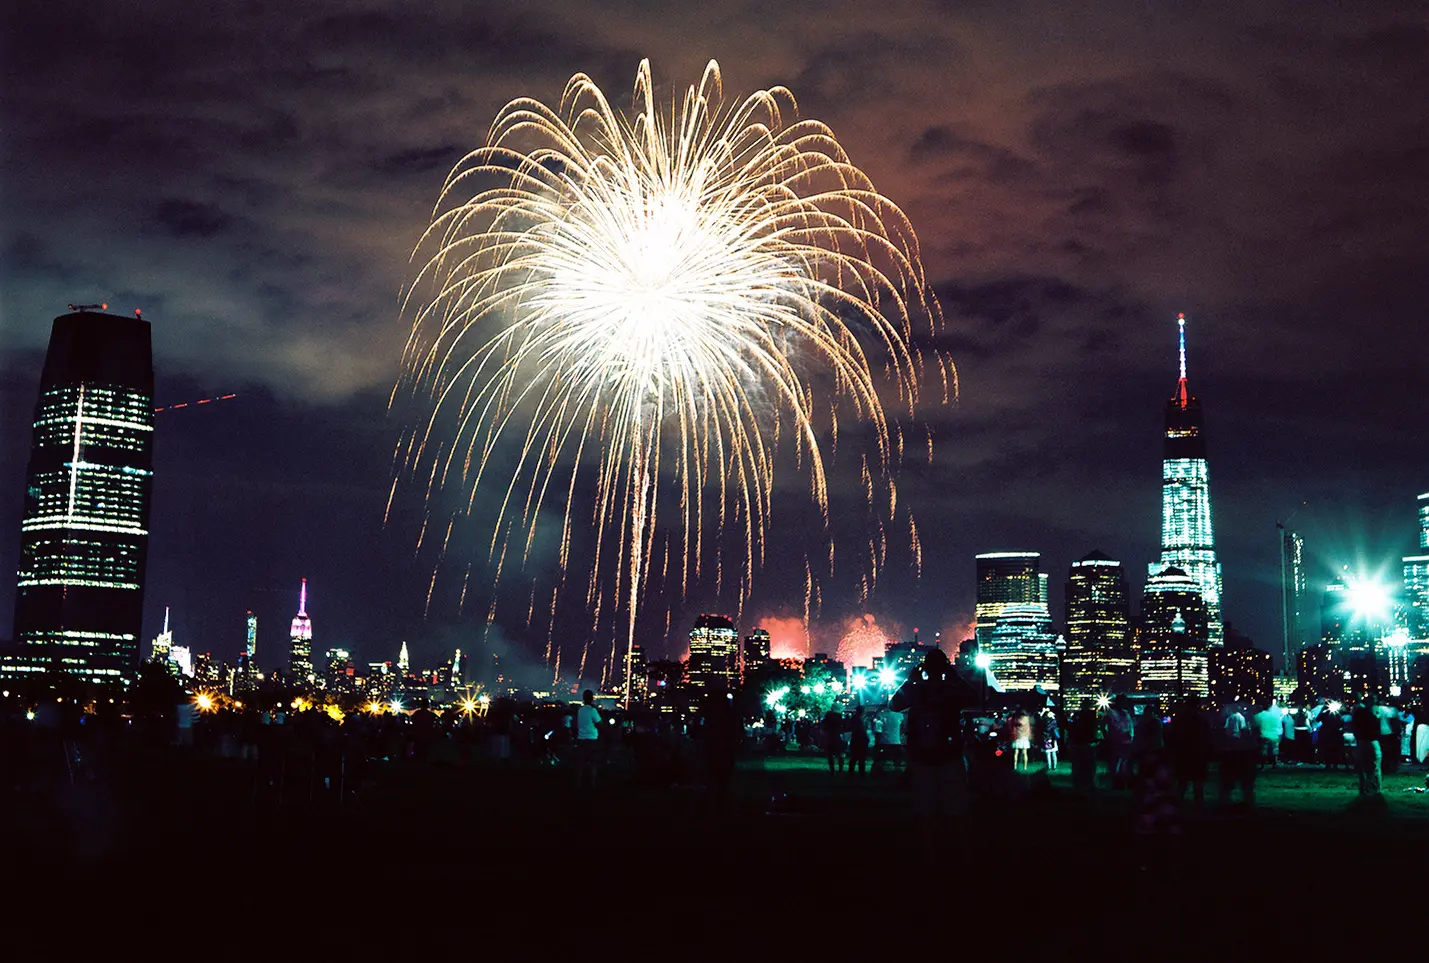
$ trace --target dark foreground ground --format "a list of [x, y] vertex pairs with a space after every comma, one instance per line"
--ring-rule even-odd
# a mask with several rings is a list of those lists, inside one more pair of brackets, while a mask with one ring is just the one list
[[729, 810], [712, 814], [702, 789], [642, 787], [614, 771], [591, 794], [578, 794], [569, 770], [531, 765], [396, 763], [378, 765], [360, 791], [342, 800], [294, 770], [270, 788], [252, 764], [173, 750], [115, 753], [71, 784], [67, 774], [5, 797], [3, 959], [291, 960], [336, 959], [703, 959], [735, 953], [750, 959], [1306, 959], [1429, 958], [1429, 796], [1403, 790], [1425, 784], [1422, 770], [1388, 778], [1379, 804], [1356, 806], [1352, 776], [1312, 768], [1263, 773], [1256, 810], [1211, 806], [1183, 814], [1173, 865], [1143, 867], [1146, 849], [1133, 833], [1130, 796], [1108, 791], [1079, 796], [1059, 776], [1009, 796], [981, 800], [970, 815], [971, 851], [967, 865], [929, 864], [921, 849], [906, 790], [897, 776], [860, 779], [827, 773], [817, 758], [746, 759], [737, 774]]

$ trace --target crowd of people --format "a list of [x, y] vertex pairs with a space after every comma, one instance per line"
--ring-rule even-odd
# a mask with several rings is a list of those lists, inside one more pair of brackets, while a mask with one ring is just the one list
[[[1145, 790], [1155, 784], [1166, 798], [1204, 803], [1212, 774], [1220, 801], [1254, 804], [1257, 773], [1266, 767], [1318, 765], [1355, 772], [1362, 795], [1379, 794], [1383, 775], [1408, 762], [1429, 763], [1429, 718], [1423, 711], [1366, 700], [1347, 705], [1325, 700], [1308, 707], [1212, 705], [1194, 696], [1168, 708], [1149, 698], [1120, 697], [1067, 715], [1041, 692], [991, 708], [936, 651], [886, 703], [829, 709], [822, 718], [740, 718], [730, 693], [715, 690], [692, 716], [599, 709], [589, 690], [578, 705], [530, 705], [498, 697], [483, 714], [421, 709], [406, 712], [352, 713], [341, 719], [319, 711], [290, 711], [282, 706], [200, 713], [186, 700], [164, 712], [122, 714], [113, 704], [84, 711], [65, 699], [43, 704], [22, 723], [14, 711], [6, 721], [14, 736], [48, 732], [68, 746], [89, 745], [89, 756], [124, 735], [155, 745], [167, 742], [253, 763], [258, 784], [282, 785], [298, 775], [324, 790], [361, 787], [373, 763], [403, 759], [463, 763], [480, 759], [572, 766], [581, 787], [594, 787], [601, 771], [614, 765], [635, 780], [655, 785], [703, 784], [723, 798], [739, 755], [750, 752], [819, 754], [831, 772], [857, 777], [901, 772], [914, 784], [920, 760], [955, 755], [961, 771], [955, 780], [974, 790], [1059, 770], [1066, 759], [1073, 789]], [[10, 769], [25, 772], [25, 754], [16, 753]], [[935, 697], [946, 701], [933, 712], [919, 705]], [[12, 748], [25, 740], [6, 739]]]

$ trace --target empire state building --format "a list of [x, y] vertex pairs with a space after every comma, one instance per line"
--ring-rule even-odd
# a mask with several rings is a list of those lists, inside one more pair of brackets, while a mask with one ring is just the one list
[[1203, 419], [1200, 401], [1188, 390], [1186, 361], [1185, 314], [1178, 315], [1179, 340], [1179, 377], [1176, 392], [1166, 404], [1163, 469], [1162, 528], [1162, 549], [1160, 561], [1149, 566], [1149, 575], [1157, 575], [1172, 567], [1185, 571], [1200, 586], [1206, 610], [1208, 644], [1212, 647], [1222, 646], [1224, 639], [1222, 616], [1222, 574], [1215, 550]]

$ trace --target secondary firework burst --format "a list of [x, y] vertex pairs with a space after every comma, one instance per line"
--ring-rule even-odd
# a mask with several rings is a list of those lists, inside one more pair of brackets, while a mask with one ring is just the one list
[[[573, 533], [593, 545], [580, 586], [595, 621], [619, 613], [629, 643], [651, 571], [685, 593], [693, 581], [712, 574], [716, 592], [732, 584], [741, 603], [763, 558], [781, 439], [824, 521], [823, 548], [809, 554], [817, 571], [831, 569], [828, 464], [840, 423], [861, 422], [859, 466], [873, 524], [867, 548], [856, 553], [868, 589], [886, 560], [888, 527], [903, 518], [910, 547], [917, 543], [911, 517], [894, 496], [891, 477], [904, 447], [900, 420], [912, 419], [924, 394], [943, 404], [956, 392], [956, 371], [940, 354], [918, 348], [941, 324], [940, 310], [926, 283], [914, 231], [904, 214], [853, 164], [828, 126], [798, 117], [793, 95], [780, 86], [727, 105], [714, 61], [683, 97], [658, 103], [647, 60], [637, 70], [631, 114], [617, 112], [589, 76], [572, 77], [557, 108], [523, 97], [502, 108], [485, 141], [453, 168], [413, 258], [415, 277], [403, 304], [411, 331], [394, 400], [412, 395], [427, 408], [398, 446], [393, 493], [404, 478], [423, 488], [430, 505], [442, 489], [463, 492], [457, 514], [471, 513], [480, 493], [493, 521], [485, 547], [495, 575], [531, 553], [545, 509], [558, 508], [560, 570], [571, 571]], [[441, 539], [437, 567], [449, 550], [451, 519], [427, 519], [422, 538]], [[737, 565], [722, 547], [733, 532]]]

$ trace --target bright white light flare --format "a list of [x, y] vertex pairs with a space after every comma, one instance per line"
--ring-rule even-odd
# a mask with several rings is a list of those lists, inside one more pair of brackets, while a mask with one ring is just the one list
[[[854, 453], [876, 524], [867, 549], [853, 554], [866, 566], [862, 594], [871, 591], [887, 553], [884, 521], [905, 523], [915, 567], [919, 549], [912, 514], [898, 503], [891, 475], [905, 447], [896, 412], [914, 415], [922, 380], [930, 374], [944, 403], [956, 389], [956, 370], [937, 352], [917, 345], [941, 326], [941, 311], [926, 282], [913, 229], [898, 207], [878, 193], [824, 124], [799, 119], [791, 92], [777, 86], [725, 107], [718, 65], [712, 62], [679, 104], [656, 105], [648, 60], [636, 74], [633, 117], [616, 113], [590, 77], [573, 76], [557, 110], [523, 97], [500, 111], [483, 147], [467, 155], [448, 176], [430, 226], [413, 255], [418, 275], [403, 304], [412, 327], [398, 389], [430, 400], [429, 410], [398, 449], [397, 472], [432, 492], [451, 484], [468, 493], [465, 512], [487, 491], [496, 517], [487, 549], [498, 581], [510, 547], [525, 561], [547, 501], [561, 504], [560, 567], [570, 564], [572, 529], [590, 523], [595, 547], [585, 594], [598, 619], [604, 598], [624, 607], [632, 640], [642, 590], [652, 568], [685, 590], [726, 528], [741, 535], [737, 583], [742, 604], [763, 555], [778, 441], [791, 442], [827, 530], [826, 448], [836, 441], [840, 411], [870, 426], [866, 451]], [[660, 563], [656, 507], [676, 517]], [[428, 523], [422, 536], [442, 538], [440, 568], [453, 526]], [[583, 492], [576, 476], [592, 471], [595, 482]], [[715, 562], [716, 593], [729, 574]], [[509, 441], [516, 455], [495, 455]]]

